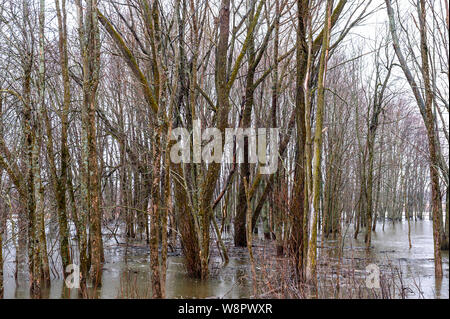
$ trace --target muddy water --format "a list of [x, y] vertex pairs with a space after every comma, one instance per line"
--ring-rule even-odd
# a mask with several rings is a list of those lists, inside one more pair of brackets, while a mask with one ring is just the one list
[[[227, 268], [216, 270], [219, 274], [214, 274], [211, 279], [204, 281], [189, 278], [184, 271], [183, 261], [182, 257], [168, 257], [169, 261], [167, 274], [166, 291], [167, 298], [244, 298], [249, 296], [250, 291], [247, 279], [248, 266], [247, 259], [231, 258]], [[150, 279], [149, 268], [149, 256], [132, 256], [127, 261], [111, 260], [104, 264], [104, 268], [101, 289], [97, 289], [97, 298], [149, 298], [151, 295], [149, 283]], [[63, 279], [53, 279], [50, 287], [43, 292], [43, 298], [78, 298], [77, 289], [70, 290], [64, 289]], [[5, 298], [30, 298], [26, 280], [18, 280], [17, 286], [13, 278], [9, 277], [5, 282]]]
[[[423, 296], [410, 296], [414, 298], [420, 297], [429, 298], [449, 298], [449, 260], [448, 251], [443, 253], [444, 279], [436, 283], [434, 273], [432, 226], [431, 220], [411, 222], [411, 232], [412, 248], [409, 249], [407, 223], [396, 223], [386, 222], [384, 232], [380, 223], [377, 227], [377, 231], [373, 235], [373, 248], [368, 256], [364, 249], [363, 233], [358, 240], [353, 240], [350, 231], [346, 234], [344, 249], [344, 256], [350, 252], [363, 257], [380, 266], [390, 264], [401, 268], [404, 280], [419, 283]], [[220, 257], [212, 258], [212, 274], [210, 279], [206, 281], [195, 280], [188, 277], [184, 269], [182, 256], [169, 256], [166, 287], [166, 294], [168, 298], [245, 298], [251, 295], [250, 269], [245, 249], [243, 249], [230, 258], [230, 262], [226, 267], [222, 266]], [[101, 288], [96, 290], [98, 298], [150, 298], [149, 277], [149, 250], [144, 246], [138, 246], [128, 247], [116, 245], [114, 240], [105, 240], [105, 255], [106, 261], [103, 272], [103, 284]], [[5, 298], [29, 298], [28, 284], [26, 278], [26, 272], [19, 273], [18, 280], [14, 280], [14, 249], [10, 249], [7, 253], [4, 267], [5, 275]], [[48, 298], [78, 298], [77, 290], [64, 289], [64, 281], [60, 278], [54, 278], [50, 287], [44, 290], [43, 297]], [[232, 244], [230, 238], [226, 241], [231, 248]]]
[[[210, 267], [211, 271], [211, 278], [206, 281], [194, 279], [187, 276], [183, 263], [183, 258], [179, 252], [173, 253], [168, 258], [168, 265], [166, 283], [166, 298], [246, 298], [250, 295], [251, 287], [248, 276], [250, 272], [246, 249], [237, 249], [238, 253], [231, 257], [227, 266], [223, 268], [223, 263], [220, 257], [211, 257]], [[90, 288], [90, 295], [94, 296], [93, 292], [95, 289], [95, 298], [151, 298], [150, 273], [150, 256], [148, 246], [141, 242], [135, 242], [127, 246], [117, 244], [113, 238], [105, 239], [104, 243], [105, 253], [105, 262], [103, 266], [102, 287], [98, 289]], [[7, 246], [8, 252], [5, 257], [5, 265], [4, 298], [8, 299], [21, 298], [30, 298], [27, 276], [27, 266], [25, 260], [20, 264], [17, 281], [14, 277], [15, 267], [15, 249]], [[60, 273], [58, 278], [52, 275], [51, 286], [43, 289], [42, 297], [56, 299], [65, 298], [74, 299], [79, 298], [78, 289], [67, 289]], [[231, 248], [231, 239], [228, 235], [227, 242]], [[54, 268], [61, 268], [60, 261], [56, 260], [58, 266]], [[52, 247], [55, 251], [59, 248]]]

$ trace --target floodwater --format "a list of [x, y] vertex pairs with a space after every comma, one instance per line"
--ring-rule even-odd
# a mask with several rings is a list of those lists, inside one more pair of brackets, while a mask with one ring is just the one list
[[[423, 298], [449, 298], [449, 251], [441, 251], [444, 275], [441, 281], [435, 281], [434, 258], [432, 227], [432, 222], [428, 218], [421, 221], [410, 221], [411, 233], [411, 239], [412, 249], [409, 248], [408, 233], [408, 225], [406, 221], [393, 223], [386, 221], [384, 232], [382, 229], [382, 223], [378, 223], [376, 232], [372, 234], [372, 249], [370, 253], [371, 262], [378, 264], [385, 265], [389, 263], [401, 269], [405, 280], [414, 285], [419, 284]], [[353, 247], [364, 247], [364, 233], [360, 233], [358, 240], [352, 240]], [[416, 295], [412, 298], [420, 297]]]
[[[428, 220], [411, 222], [411, 233], [412, 249], [408, 243], [408, 226], [406, 222], [386, 222], [383, 232], [381, 223], [377, 225], [377, 230], [373, 235], [371, 251], [368, 256], [364, 249], [364, 233], [360, 234], [358, 240], [353, 240], [351, 230], [345, 235], [344, 256], [350, 253], [363, 255], [373, 263], [381, 266], [389, 264], [399, 267], [402, 271], [403, 280], [410, 282], [414, 282], [420, 286], [421, 296], [414, 295], [409, 297], [416, 298], [449, 298], [449, 258], [448, 251], [442, 252], [444, 275], [442, 281], [436, 282], [434, 272], [432, 222]], [[230, 258], [230, 262], [224, 268], [219, 257], [213, 257], [211, 264], [212, 269], [210, 279], [203, 281], [189, 278], [184, 269], [182, 256], [174, 254], [168, 257], [168, 265], [166, 287], [167, 298], [248, 298], [251, 294], [251, 279], [249, 261], [245, 250], [233, 249], [234, 254]], [[142, 243], [131, 246], [117, 245], [113, 239], [105, 239], [105, 262], [103, 270], [102, 288], [97, 289], [97, 298], [147, 298], [151, 296], [149, 285], [150, 278], [149, 267], [149, 249]], [[26, 271], [20, 272], [16, 281], [14, 277], [15, 264], [14, 259], [14, 249], [7, 250], [4, 246], [5, 263], [4, 267], [5, 283], [4, 298], [30, 298]], [[65, 289], [64, 282], [61, 277], [57, 278], [53, 274], [51, 286], [43, 290], [43, 298], [78, 298], [77, 289]], [[232, 243], [229, 236], [225, 241], [231, 249]]]

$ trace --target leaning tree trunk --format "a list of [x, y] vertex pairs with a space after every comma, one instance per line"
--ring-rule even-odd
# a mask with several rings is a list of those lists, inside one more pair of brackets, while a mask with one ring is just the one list
[[385, 0], [389, 19], [390, 31], [391, 31], [394, 48], [402, 69], [413, 92], [426, 127], [427, 133], [429, 152], [429, 164], [432, 195], [432, 200], [431, 204], [432, 208], [434, 248], [435, 270], [436, 277], [442, 277], [442, 261], [440, 249], [440, 233], [441, 225], [440, 220], [441, 198], [439, 182], [439, 155], [437, 152], [437, 142], [435, 132], [434, 119], [432, 110], [433, 94], [431, 87], [428, 53], [426, 19], [425, 0], [420, 0], [419, 20], [420, 38], [420, 43], [422, 62], [422, 75], [425, 88], [425, 102], [421, 93], [401, 51], [396, 28], [393, 8], [390, 0]]

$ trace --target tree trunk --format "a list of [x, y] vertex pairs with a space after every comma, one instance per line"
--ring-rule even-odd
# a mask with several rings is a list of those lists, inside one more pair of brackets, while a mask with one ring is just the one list
[[308, 235], [309, 235], [308, 246], [307, 264], [306, 269], [306, 277], [307, 281], [315, 281], [317, 278], [316, 265], [317, 267], [317, 227], [320, 204], [320, 197], [321, 179], [320, 168], [322, 148], [323, 122], [323, 115], [325, 104], [325, 84], [329, 50], [329, 46], [331, 27], [331, 12], [333, 4], [333, 0], [327, 0], [325, 17], [324, 22], [324, 28], [320, 61], [318, 80], [317, 106], [315, 135], [314, 142], [313, 177], [312, 207], [310, 207], [310, 212]]

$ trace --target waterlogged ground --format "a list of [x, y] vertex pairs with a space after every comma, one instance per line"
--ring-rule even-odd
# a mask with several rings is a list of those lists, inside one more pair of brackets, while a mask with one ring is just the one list
[[[228, 264], [224, 268], [221, 257], [215, 254], [211, 258], [210, 266], [211, 270], [211, 278], [206, 281], [194, 279], [187, 276], [183, 263], [183, 259], [179, 247], [175, 252], [169, 253], [166, 286], [166, 298], [249, 298], [251, 282], [248, 276], [250, 269], [246, 248], [233, 248], [231, 236], [224, 236], [225, 240], [233, 251]], [[150, 257], [148, 245], [141, 241], [131, 242], [127, 245], [123, 244], [118, 245], [115, 239], [110, 236], [104, 236], [105, 260], [102, 277], [102, 288], [96, 289], [96, 298], [150, 298], [151, 294], [150, 277]], [[15, 247], [11, 245], [7, 249], [5, 256], [4, 274], [5, 278], [4, 284], [5, 288], [4, 298], [30, 298], [27, 276], [27, 264], [24, 256], [19, 264], [19, 270], [16, 281], [14, 276], [15, 270]], [[44, 288], [42, 297], [55, 299], [66, 298], [79, 298], [78, 289], [67, 289], [61, 274], [56, 278], [56, 269], [61, 267], [60, 260], [55, 260], [56, 266], [51, 267], [52, 273], [52, 279], [50, 287]], [[59, 250], [54, 242], [53, 251]], [[215, 246], [211, 250], [215, 252]]]
[[[428, 220], [420, 221], [411, 221], [411, 240], [412, 248], [409, 250], [408, 235], [408, 226], [407, 222], [399, 223], [386, 222], [385, 227], [383, 232], [381, 222], [377, 226], [377, 231], [373, 234], [372, 241], [372, 248], [370, 256], [374, 264], [378, 264], [385, 265], [389, 263], [400, 268], [405, 280], [411, 286], [419, 285], [423, 295], [419, 297], [417, 293], [411, 297], [416, 298], [420, 297], [427, 298], [449, 298], [449, 251], [442, 251], [442, 257], [444, 277], [441, 281], [436, 282], [434, 272], [434, 258], [432, 228], [432, 221]], [[364, 247], [364, 234], [361, 233], [357, 241], [352, 240], [353, 247]]]
[[[395, 268], [400, 269], [402, 278], [415, 292], [406, 296], [412, 298], [449, 298], [449, 260], [448, 251], [443, 252], [444, 279], [436, 283], [434, 275], [432, 224], [429, 220], [411, 222], [411, 234], [412, 248], [409, 249], [407, 223], [386, 222], [383, 232], [381, 223], [377, 225], [377, 230], [373, 235], [372, 243], [373, 247], [369, 254], [365, 251], [363, 234], [356, 240], [352, 239], [352, 225], [345, 236], [343, 257], [347, 259], [364, 259], [364, 264], [374, 263], [382, 269]], [[169, 256], [166, 287], [167, 298], [247, 298], [251, 296], [252, 290], [250, 266], [246, 249], [235, 249], [229, 236], [225, 241], [230, 250], [230, 262], [224, 268], [219, 257], [214, 254], [211, 263], [211, 277], [206, 281], [192, 279], [187, 276], [183, 264], [183, 259], [178, 250]], [[150, 297], [149, 277], [149, 250], [144, 243], [133, 243], [129, 245], [118, 245], [114, 239], [105, 239], [105, 262], [103, 272], [102, 287], [96, 290], [97, 298], [146, 298]], [[29, 298], [28, 286], [25, 261], [21, 261], [17, 281], [14, 277], [15, 267], [15, 248], [7, 247], [5, 257], [5, 298]], [[50, 287], [43, 290], [43, 298], [79, 298], [77, 289], [65, 289], [63, 280], [57, 276], [54, 268]], [[330, 253], [330, 258], [335, 255], [329, 248], [338, 246], [337, 241], [330, 240], [321, 245], [328, 248], [321, 251], [322, 257]], [[255, 246], [255, 250], [262, 246], [260, 241]], [[52, 250], [58, 250], [53, 245]]]

